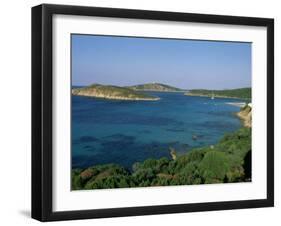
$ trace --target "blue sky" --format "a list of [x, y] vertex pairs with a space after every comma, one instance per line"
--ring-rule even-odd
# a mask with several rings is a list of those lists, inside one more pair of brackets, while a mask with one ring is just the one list
[[109, 36], [81, 35], [72, 35], [72, 85], [89, 85], [93, 83], [107, 84], [123, 86], [155, 82], [162, 83], [186, 89], [204, 88], [209, 89], [225, 89], [245, 87], [251, 87], [251, 43], [226, 42], [183, 40], [148, 38], [137, 38]]

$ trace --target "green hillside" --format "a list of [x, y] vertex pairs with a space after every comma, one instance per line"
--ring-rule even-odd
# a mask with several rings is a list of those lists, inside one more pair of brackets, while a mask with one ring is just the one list
[[177, 92], [182, 91], [184, 90], [175, 87], [159, 83], [149, 83], [145, 84], [142, 84], [133, 86], [129, 86], [126, 88], [128, 88], [139, 91], [150, 91], [167, 92]]
[[124, 100], [159, 100], [159, 98], [139, 92], [136, 91], [128, 88], [115, 86], [107, 85], [94, 84], [86, 87], [73, 89], [72, 92], [73, 95], [84, 96], [92, 97], [109, 99]]
[[219, 90], [215, 90], [197, 89], [191, 90], [185, 93], [185, 95], [192, 96], [202, 96], [213, 97], [211, 96], [218, 97], [236, 98], [247, 99], [251, 99], [251, 88], [240, 88], [238, 89], [233, 89]]

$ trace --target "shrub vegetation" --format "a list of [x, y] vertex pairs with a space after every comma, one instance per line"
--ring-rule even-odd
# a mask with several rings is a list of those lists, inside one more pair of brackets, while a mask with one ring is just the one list
[[191, 90], [185, 95], [200, 96], [205, 96], [212, 97], [210, 96], [221, 97], [240, 98], [243, 99], [251, 99], [251, 88], [240, 88], [238, 89], [219, 90], [215, 90], [197, 89]]
[[251, 128], [242, 128], [235, 132], [227, 134], [215, 145], [211, 147], [205, 147], [191, 150], [185, 154], [177, 156], [175, 160], [164, 157], [159, 159], [148, 159], [142, 162], [135, 163], [130, 170], [116, 164], [109, 164], [92, 166], [86, 169], [72, 169], [72, 190], [89, 189], [120, 188], [131, 187], [157, 186], [170, 185], [187, 185], [198, 184], [219, 183], [251, 181], [251, 158], [249, 157], [251, 153]]

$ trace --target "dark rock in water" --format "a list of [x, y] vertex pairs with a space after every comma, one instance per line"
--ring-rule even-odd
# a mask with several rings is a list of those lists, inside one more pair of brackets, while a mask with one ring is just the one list
[[152, 148], [156, 148], [160, 146], [160, 144], [155, 142], [154, 141], [151, 145]]
[[193, 140], [197, 140], [199, 138], [195, 135], [193, 135], [192, 138]]
[[179, 152], [179, 153], [186, 152], [190, 147], [190, 145], [186, 143], [181, 143], [177, 141], [176, 142], [172, 142], [168, 143], [169, 150], [171, 150], [171, 148]]
[[223, 121], [206, 121], [203, 126], [204, 126], [205, 129], [210, 128], [217, 128], [218, 130], [222, 130], [222, 129], [224, 130], [230, 127], [231, 125], [232, 127], [233, 122], [231, 121], [226, 121], [228, 122], [221, 120]]
[[200, 134], [198, 134], [194, 135], [196, 134], [192, 135], [192, 139], [196, 141], [197, 140], [204, 138], [204, 135]]
[[72, 144], [74, 145], [78, 144], [77, 145], [85, 143], [96, 142], [100, 141], [99, 140], [99, 139], [93, 136], [81, 136], [80, 138], [73, 140], [72, 139]]
[[93, 147], [89, 145], [88, 145], [82, 147], [85, 149], [88, 149]]
[[129, 136], [121, 134], [112, 134], [114, 135], [107, 136], [103, 138], [100, 142], [100, 143], [104, 148], [108, 149], [112, 149], [112, 150], [128, 148], [128, 147], [133, 145], [135, 141], [136, 138], [133, 136]]
[[134, 143], [134, 141], [131, 141], [122, 140], [118, 141], [106, 141], [101, 143], [101, 145], [105, 148], [114, 150], [118, 149], [122, 149], [126, 148], [130, 145], [133, 145]]
[[139, 133], [146, 134], [151, 133], [151, 131], [149, 130], [142, 130], [140, 131], [139, 132]]
[[95, 138], [97, 137], [91, 136], [81, 136], [79, 140], [82, 142], [95, 142], [99, 140], [100, 139]]
[[134, 136], [130, 136], [122, 134], [121, 134], [117, 133], [119, 134], [115, 134], [108, 136], [107, 136], [102, 139], [109, 140], [124, 140], [122, 141], [127, 140], [125, 141], [131, 140], [129, 141], [135, 140], [135, 137]]
[[179, 141], [172, 141], [174, 142], [169, 142], [168, 145], [170, 146], [174, 146], [179, 144]]
[[182, 147], [186, 148], [190, 147], [190, 145], [185, 143], [184, 144], [183, 142]]
[[177, 129], [169, 128], [171, 129], [166, 129], [166, 131], [175, 132], [184, 132], [184, 129], [181, 128]]

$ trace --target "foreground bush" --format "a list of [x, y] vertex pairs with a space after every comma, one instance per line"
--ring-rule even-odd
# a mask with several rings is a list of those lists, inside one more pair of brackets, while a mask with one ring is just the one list
[[227, 134], [221, 139], [219, 143], [211, 147], [206, 147], [192, 150], [181, 156], [177, 156], [175, 160], [166, 158], [154, 159], [148, 159], [143, 162], [138, 162], [133, 165], [131, 171], [123, 167], [116, 164], [109, 164], [93, 166], [86, 169], [72, 169], [72, 190], [89, 189], [118, 188], [131, 187], [159, 186], [170, 185], [182, 185], [236, 182], [251, 181], [251, 128], [242, 128], [235, 132]]

